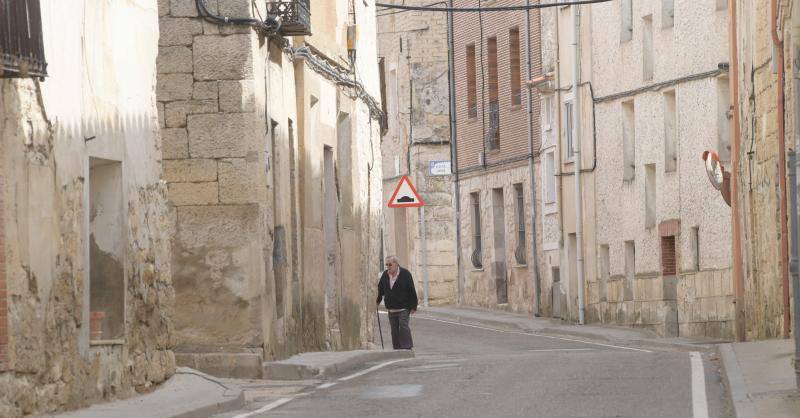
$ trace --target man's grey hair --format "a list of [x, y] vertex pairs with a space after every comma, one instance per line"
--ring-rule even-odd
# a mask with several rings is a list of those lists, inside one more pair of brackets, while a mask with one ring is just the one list
[[390, 261], [399, 265], [399, 261], [397, 257], [393, 255], [388, 255], [390, 256], [385, 257], [385, 261]]

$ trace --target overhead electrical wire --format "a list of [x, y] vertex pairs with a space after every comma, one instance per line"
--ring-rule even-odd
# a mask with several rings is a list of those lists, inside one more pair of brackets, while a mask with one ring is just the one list
[[553, 3], [513, 6], [479, 7], [454, 8], [446, 7], [412, 6], [381, 3], [376, 3], [376, 7], [384, 7], [377, 11], [380, 12], [390, 9], [438, 12], [494, 12], [517, 11], [522, 11], [555, 7], [601, 3], [610, 2], [614, 0], [579, 0], [575, 1]]

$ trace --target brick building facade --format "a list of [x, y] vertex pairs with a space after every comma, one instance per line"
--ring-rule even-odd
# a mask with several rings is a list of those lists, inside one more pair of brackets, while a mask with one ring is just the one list
[[[456, 114], [457, 159], [455, 163], [460, 200], [461, 260], [463, 267], [463, 299], [466, 304], [485, 307], [498, 307], [521, 312], [531, 312], [539, 308], [536, 288], [540, 267], [533, 261], [539, 259], [540, 225], [534, 225], [531, 220], [540, 203], [540, 195], [534, 174], [539, 168], [538, 152], [540, 147], [539, 100], [536, 91], [530, 91], [524, 86], [527, 79], [541, 74], [540, 33], [540, 11], [458, 13], [454, 15], [454, 66]], [[454, 2], [454, 7], [478, 7], [487, 2], [461, 0]], [[517, 1], [499, 0], [491, 3], [495, 7], [519, 5]], [[532, 58], [529, 64], [527, 49]]]

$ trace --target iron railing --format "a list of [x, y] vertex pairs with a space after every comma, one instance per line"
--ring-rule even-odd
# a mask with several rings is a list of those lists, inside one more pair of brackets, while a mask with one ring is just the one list
[[47, 64], [45, 60], [42, 32], [42, 25], [39, 0], [0, 0], [0, 77], [43, 77], [47, 75]]
[[294, 36], [311, 35], [311, 25], [310, 0], [291, 0], [293, 1], [266, 2], [268, 14], [279, 18], [281, 23], [279, 33], [284, 36]]

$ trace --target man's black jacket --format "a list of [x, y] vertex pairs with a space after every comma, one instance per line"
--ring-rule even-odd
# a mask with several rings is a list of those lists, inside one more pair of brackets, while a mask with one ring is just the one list
[[400, 266], [397, 280], [395, 281], [394, 286], [390, 289], [390, 281], [388, 271], [384, 271], [379, 280], [378, 287], [378, 296], [376, 302], [378, 305], [385, 296], [385, 305], [387, 309], [404, 309], [417, 310], [418, 300], [412, 276], [410, 272]]

